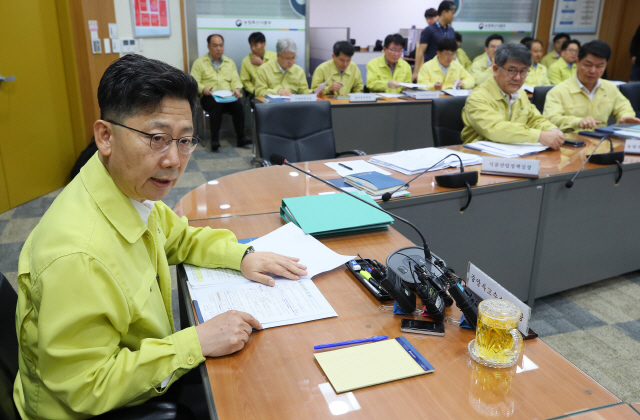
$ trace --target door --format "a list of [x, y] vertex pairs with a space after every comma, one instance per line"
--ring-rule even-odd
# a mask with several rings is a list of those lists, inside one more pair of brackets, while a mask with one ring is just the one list
[[0, 39], [2, 43], [0, 55], [0, 76], [15, 76], [15, 81], [0, 83], [0, 185], [0, 213], [64, 186], [75, 160], [74, 142], [65, 74], [56, 2], [49, 0], [32, 0], [28, 1], [4, 1], [0, 15]]

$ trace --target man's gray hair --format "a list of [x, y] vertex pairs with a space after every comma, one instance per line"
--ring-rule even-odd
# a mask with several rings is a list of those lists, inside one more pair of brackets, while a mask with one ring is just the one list
[[503, 67], [509, 59], [511, 60], [525, 64], [529, 68], [532, 64], [532, 59], [530, 50], [525, 46], [519, 43], [502, 43], [497, 49], [494, 57], [494, 61], [499, 67]]
[[295, 53], [297, 53], [297, 47], [294, 41], [290, 38], [283, 38], [278, 40], [276, 46], [276, 50], [278, 54], [282, 54], [287, 51]]

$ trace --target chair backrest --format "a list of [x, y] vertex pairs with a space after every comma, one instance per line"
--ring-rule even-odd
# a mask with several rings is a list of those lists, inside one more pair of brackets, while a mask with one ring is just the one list
[[621, 93], [630, 101], [632, 106], [636, 113], [636, 116], [640, 118], [640, 82], [636, 82], [634, 83], [630, 83], [624, 84], [619, 86]]
[[539, 86], [534, 88], [533, 96], [531, 101], [536, 107], [540, 113], [543, 113], [546, 96], [549, 90], [555, 86]]
[[432, 130], [435, 147], [451, 145], [457, 145], [462, 144], [461, 137], [461, 132], [464, 127], [462, 117], [462, 113], [466, 100], [466, 96], [460, 96], [456, 97], [448, 97], [435, 99], [432, 103]]
[[17, 302], [17, 294], [5, 276], [0, 273], [0, 369], [1, 373], [13, 378], [17, 375], [18, 369], [18, 345], [15, 326], [15, 318]]
[[318, 101], [316, 102], [278, 103], [256, 104], [255, 111], [258, 140], [261, 156], [267, 161], [273, 152], [282, 155], [290, 162], [297, 162], [327, 159], [332, 159], [336, 157], [335, 140], [332, 125], [330, 101]]

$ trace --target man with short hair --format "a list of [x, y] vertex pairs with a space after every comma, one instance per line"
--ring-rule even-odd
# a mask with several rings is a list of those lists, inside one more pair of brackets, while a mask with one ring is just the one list
[[278, 40], [276, 45], [277, 59], [269, 62], [259, 67], [257, 74], [255, 96], [264, 96], [268, 94], [275, 95], [291, 96], [293, 94], [307, 94], [312, 92], [309, 88], [305, 74], [303, 69], [295, 63], [297, 51], [297, 47], [294, 41], [290, 38], [283, 38]]
[[478, 86], [492, 77], [493, 73], [492, 69], [494, 56], [497, 49], [504, 41], [503, 37], [498, 34], [491, 34], [485, 41], [485, 52], [474, 59], [469, 71], [470, 75], [474, 77], [476, 86]]
[[[224, 356], [243, 349], [252, 334], [252, 328], [262, 329], [261, 324], [247, 312], [228, 311], [194, 327], [175, 332], [173, 321], [170, 265], [185, 263], [206, 267], [240, 270], [247, 279], [270, 285], [276, 284], [267, 272], [295, 279], [307, 272], [297, 259], [270, 253], [251, 252], [250, 246], [239, 243], [229, 230], [190, 227], [186, 218], [180, 218], [161, 201], [178, 182], [199, 140], [193, 136], [193, 115], [197, 109], [198, 85], [190, 75], [165, 63], [129, 53], [113, 62], [103, 74], [97, 91], [101, 117], [93, 125], [97, 152], [55, 200], [25, 242], [18, 264], [18, 297], [16, 320], [20, 368], [14, 384], [14, 401], [22, 419], [83, 419], [123, 407], [135, 406], [162, 395], [182, 377], [209, 357]], [[125, 419], [128, 410], [118, 412]]]
[[411, 83], [412, 77], [411, 67], [406, 61], [400, 58], [403, 52], [403, 37], [399, 34], [393, 34], [387, 36], [384, 41], [383, 55], [377, 58], [370, 60], [367, 64], [367, 81], [366, 85], [371, 92], [401, 93], [403, 87], [398, 83]]
[[455, 82], [458, 81], [457, 87], [464, 89], [470, 89], [474, 87], [474, 80], [459, 62], [455, 61], [457, 46], [456, 40], [449, 38], [443, 38], [438, 43], [438, 49], [436, 57], [423, 65], [418, 77], [418, 83], [427, 85], [429, 90], [433, 90], [452, 89]]
[[560, 58], [561, 49], [564, 42], [570, 40], [569, 34], [565, 33], [560, 33], [555, 35], [553, 39], [553, 50], [544, 56], [541, 60], [541, 62], [547, 69]]
[[332, 59], [325, 62], [320, 65], [315, 69], [312, 80], [311, 88], [314, 92], [321, 84], [326, 82], [326, 86], [322, 93], [329, 95], [345, 95], [351, 93], [358, 93], [362, 92], [364, 87], [360, 70], [356, 64], [351, 62], [351, 59], [354, 54], [354, 46], [348, 41], [339, 41], [334, 44], [333, 49]]
[[611, 55], [611, 49], [605, 41], [595, 40], [582, 45], [579, 52], [576, 75], [557, 85], [547, 93], [543, 115], [566, 133], [577, 132], [581, 130], [590, 130], [607, 125], [608, 118], [612, 116], [620, 123], [633, 123], [640, 124], [640, 119], [635, 117], [635, 113], [628, 99], [620, 92], [618, 88], [607, 80], [601, 79]]
[[497, 49], [493, 66], [493, 77], [476, 88], [467, 98], [462, 114], [464, 126], [461, 136], [464, 143], [486, 140], [502, 143], [538, 143], [556, 150], [564, 143], [564, 134], [554, 125], [542, 116], [535, 106], [530, 103], [525, 92], [521, 89], [531, 64], [531, 54], [524, 45], [517, 43], [503, 44]]
[[438, 17], [434, 24], [431, 24], [421, 32], [419, 44], [416, 50], [414, 70], [412, 80], [417, 79], [420, 70], [423, 64], [436, 57], [438, 41], [444, 38], [455, 38], [455, 32], [451, 24], [455, 16], [456, 7], [453, 1], [444, 0], [440, 4], [437, 11]]
[[548, 76], [551, 84], [556, 85], [568, 79], [576, 74], [577, 68], [575, 64], [576, 63], [580, 47], [580, 41], [573, 39], [575, 40], [569, 40], [564, 42], [561, 48], [561, 58], [552, 64], [548, 69]]
[[[210, 149], [216, 153], [220, 148], [219, 136], [223, 112], [231, 113], [237, 140], [237, 147], [243, 147], [253, 142], [245, 136], [244, 125], [244, 110], [242, 104], [238, 100], [241, 96], [242, 83], [239, 77], [234, 61], [224, 56], [224, 38], [218, 34], [212, 34], [207, 39], [208, 53], [197, 59], [192, 66], [191, 74], [198, 83], [198, 90], [201, 97], [202, 107], [210, 114], [211, 140]], [[221, 90], [232, 91], [234, 99], [215, 97], [214, 92]]]
[[437, 10], [433, 8], [428, 8], [427, 10], [426, 8], [424, 15], [427, 26], [434, 24], [437, 19], [438, 15]]
[[265, 50], [266, 39], [263, 33], [259, 32], [253, 32], [248, 39], [251, 51], [242, 61], [240, 78], [246, 91], [253, 95], [254, 94], [258, 68], [263, 64], [276, 59], [276, 53], [271, 51]]
[[534, 87], [539, 86], [550, 86], [551, 84], [548, 78], [547, 72], [547, 68], [542, 64], [540, 62], [543, 52], [542, 42], [536, 39], [532, 39], [524, 44], [530, 50], [532, 58], [532, 64], [525, 82], [526, 85]]
[[465, 51], [461, 48], [462, 40], [462, 36], [460, 32], [455, 32], [455, 39], [458, 46], [456, 53], [456, 59], [468, 72], [472, 63]]

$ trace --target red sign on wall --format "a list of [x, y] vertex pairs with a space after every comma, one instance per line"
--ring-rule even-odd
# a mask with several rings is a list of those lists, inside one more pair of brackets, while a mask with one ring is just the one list
[[133, 11], [135, 29], [135, 37], [171, 36], [169, 10], [169, 0], [131, 0]]

